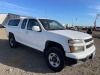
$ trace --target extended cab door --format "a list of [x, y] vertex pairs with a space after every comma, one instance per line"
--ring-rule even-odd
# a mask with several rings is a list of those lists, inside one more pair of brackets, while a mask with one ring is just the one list
[[19, 35], [18, 42], [19, 42], [26, 45], [27, 41], [26, 38], [27, 40], [26, 33], [26, 27], [28, 20], [29, 19], [25, 19], [22, 21], [22, 25], [21, 23], [19, 31], [18, 37]]
[[27, 35], [25, 37], [27, 38], [25, 38], [27, 42], [27, 45], [33, 48], [37, 49], [41, 51], [43, 50], [42, 43], [43, 43], [42, 40], [42, 31], [36, 31], [32, 30], [32, 27], [35, 26], [39, 26], [40, 28], [41, 30], [41, 28], [38, 21], [35, 19], [29, 19], [27, 25], [25, 34]]

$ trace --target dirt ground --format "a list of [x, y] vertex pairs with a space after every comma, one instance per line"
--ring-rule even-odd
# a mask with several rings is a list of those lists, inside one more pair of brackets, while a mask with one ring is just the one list
[[100, 75], [100, 32], [93, 32], [94, 36], [93, 35], [94, 39], [95, 42], [94, 43], [96, 47], [96, 55], [94, 59], [93, 60], [89, 60], [87, 61], [83, 64], [78, 66], [70, 67], [67, 66], [60, 72], [55, 73], [48, 68], [48, 66], [47, 66], [43, 56], [43, 53], [40, 52], [31, 48], [21, 45], [19, 48], [14, 49], [10, 48], [8, 42], [8, 38], [6, 36], [5, 30], [4, 28], [0, 28], [0, 75], [45, 75], [43, 74], [48, 75]]

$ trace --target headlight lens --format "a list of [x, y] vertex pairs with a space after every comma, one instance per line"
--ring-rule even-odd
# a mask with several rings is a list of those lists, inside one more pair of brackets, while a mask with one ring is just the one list
[[76, 39], [76, 40], [71, 39], [71, 40], [68, 41], [68, 42], [70, 46], [70, 52], [77, 52], [84, 51], [84, 46], [73, 46], [73, 44], [77, 44], [82, 43], [84, 42], [81, 40]]
[[83, 41], [81, 40], [74, 40], [74, 43], [83, 43]]
[[70, 51], [73, 52], [77, 52], [84, 51], [84, 46], [70, 46]]
[[74, 40], [72, 39], [68, 41], [71, 45], [72, 44], [83, 43], [83, 41], [81, 40]]

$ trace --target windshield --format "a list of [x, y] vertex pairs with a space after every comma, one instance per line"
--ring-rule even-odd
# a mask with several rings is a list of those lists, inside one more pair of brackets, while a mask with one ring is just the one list
[[46, 30], [65, 30], [64, 26], [63, 26], [58, 22], [54, 20], [43, 19], [39, 19], [39, 20], [43, 26]]

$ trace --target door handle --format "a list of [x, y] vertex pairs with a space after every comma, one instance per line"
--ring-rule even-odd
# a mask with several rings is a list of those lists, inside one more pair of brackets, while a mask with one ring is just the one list
[[27, 31], [24, 33], [28, 34], [30, 32]]

